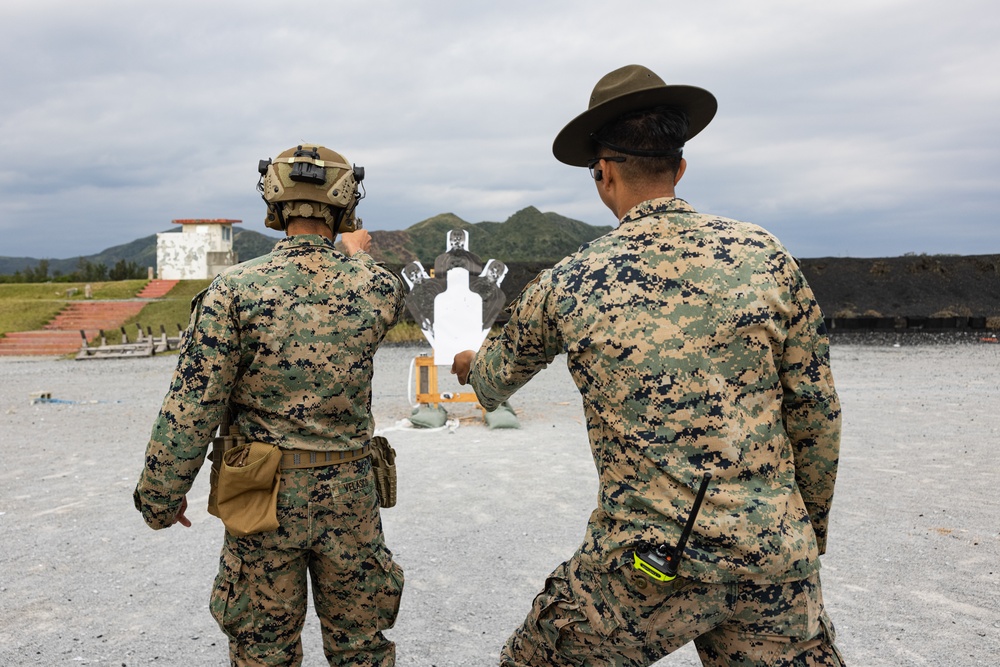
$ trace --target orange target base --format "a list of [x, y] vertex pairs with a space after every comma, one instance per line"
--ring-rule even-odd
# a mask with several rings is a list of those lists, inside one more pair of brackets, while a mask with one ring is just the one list
[[415, 358], [415, 395], [418, 403], [436, 406], [441, 403], [474, 403], [482, 409], [474, 392], [439, 392], [438, 385], [438, 373], [433, 354], [429, 355], [420, 355]]

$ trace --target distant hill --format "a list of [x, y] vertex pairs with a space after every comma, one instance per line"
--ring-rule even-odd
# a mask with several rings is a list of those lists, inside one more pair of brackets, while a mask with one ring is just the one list
[[249, 230], [238, 230], [233, 239], [234, 248], [240, 261], [245, 261], [271, 252], [275, 243], [282, 237], [278, 236], [271, 236]]
[[[864, 316], [977, 316], [1000, 317], [1000, 255], [959, 256], [955, 255], [910, 255], [887, 258], [819, 258], [798, 260], [826, 315], [839, 317]], [[510, 300], [539, 272], [577, 250], [579, 246], [609, 231], [612, 227], [598, 227], [529, 207], [510, 216], [506, 221], [470, 223], [451, 213], [440, 214], [400, 231], [373, 230], [371, 254], [397, 272], [410, 261], [419, 260], [430, 270], [436, 257], [445, 250], [447, 232], [453, 229], [469, 230], [470, 250], [485, 260], [492, 258], [503, 260], [510, 269], [501, 287]], [[111, 267], [121, 260], [144, 266], [155, 266], [155, 234], [82, 258]], [[233, 243], [241, 262], [269, 252], [280, 237], [236, 228]], [[0, 275], [37, 266], [39, 259], [0, 257]], [[49, 259], [49, 275], [72, 273], [81, 259]]]
[[[76, 270], [83, 259], [93, 264], [103, 264], [111, 268], [119, 261], [132, 262], [141, 267], [156, 267], [156, 234], [137, 239], [128, 243], [108, 248], [96, 254], [65, 259], [55, 259], [47, 258], [49, 263], [49, 275], [55, 276], [69, 274]], [[233, 240], [234, 249], [241, 260], [249, 259], [269, 252], [278, 238], [269, 236], [254, 231], [235, 228]], [[18, 271], [33, 268], [39, 264], [40, 258], [14, 257], [0, 257], [0, 275], [11, 275]], [[180, 228], [166, 229], [164, 233], [180, 233]]]
[[610, 231], [611, 226], [594, 226], [550, 212], [544, 214], [532, 206], [515, 213], [504, 222], [488, 222], [470, 223], [449, 212], [427, 219], [399, 232], [372, 231], [372, 254], [377, 260], [392, 264], [405, 264], [418, 259], [427, 267], [446, 249], [446, 234], [453, 229], [469, 230], [469, 250], [484, 259], [495, 258], [510, 263], [524, 262], [553, 264], [578, 250], [581, 245]]
[[[403, 231], [373, 230], [371, 254], [379, 261], [402, 265], [418, 259], [426, 265], [444, 251], [447, 232], [452, 229], [469, 229], [470, 250], [485, 259], [494, 258], [509, 262], [554, 263], [577, 250], [580, 245], [610, 231], [611, 227], [597, 227], [553, 213], [543, 213], [531, 206], [514, 214], [503, 223], [493, 222], [470, 223], [450, 213], [442, 214], [417, 223]], [[65, 275], [76, 270], [81, 260], [112, 267], [119, 261], [134, 262], [141, 267], [156, 267], [156, 235], [150, 235], [91, 255], [66, 259], [48, 259], [50, 276]], [[280, 238], [235, 227], [233, 245], [241, 262], [268, 253]], [[41, 259], [24, 257], [0, 257], [0, 275], [8, 275], [36, 267]], [[180, 232], [176, 227], [167, 232]]]

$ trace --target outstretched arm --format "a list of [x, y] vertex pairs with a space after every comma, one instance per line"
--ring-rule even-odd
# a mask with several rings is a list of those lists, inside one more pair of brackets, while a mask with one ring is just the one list
[[478, 352], [464, 351], [457, 355], [453, 363], [453, 371], [458, 377], [471, 384], [482, 406], [488, 410], [494, 410], [564, 350], [558, 329], [554, 298], [551, 293], [550, 273], [546, 271], [526, 287], [510, 309], [510, 318], [498, 337], [486, 342]]

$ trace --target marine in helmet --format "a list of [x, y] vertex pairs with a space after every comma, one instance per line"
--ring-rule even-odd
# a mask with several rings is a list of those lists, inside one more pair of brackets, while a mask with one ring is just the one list
[[[174, 375], [147, 447], [145, 465], [134, 495], [135, 504], [151, 528], [160, 529], [179, 523], [188, 527], [186, 495], [200, 469], [216, 427], [226, 423], [249, 443], [249, 453], [267, 452], [268, 461], [279, 461], [271, 478], [273, 522], [262, 530], [236, 530], [217, 501], [215, 510], [227, 527], [210, 609], [229, 641], [231, 665], [290, 665], [302, 662], [300, 634], [306, 616], [308, 580], [320, 621], [325, 655], [330, 664], [394, 665], [395, 647], [382, 633], [395, 622], [403, 585], [403, 572], [384, 543], [372, 461], [373, 420], [370, 409], [373, 355], [402, 312], [404, 291], [401, 280], [369, 256], [370, 237], [356, 216], [364, 171], [325, 146], [302, 144], [260, 163], [258, 188], [267, 206], [266, 226], [286, 232], [271, 253], [226, 269], [194, 302]], [[239, 465], [226, 454], [226, 469]], [[333, 244], [340, 233], [343, 251]]]

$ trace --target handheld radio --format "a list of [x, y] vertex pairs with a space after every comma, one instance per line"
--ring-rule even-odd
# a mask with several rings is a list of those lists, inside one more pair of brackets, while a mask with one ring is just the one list
[[657, 546], [646, 542], [640, 544], [633, 553], [633, 567], [656, 581], [668, 582], [676, 578], [680, 559], [682, 555], [696, 518], [702, 504], [712, 473], [706, 472], [703, 476], [692, 508], [676, 546], [672, 550], [666, 543]]

